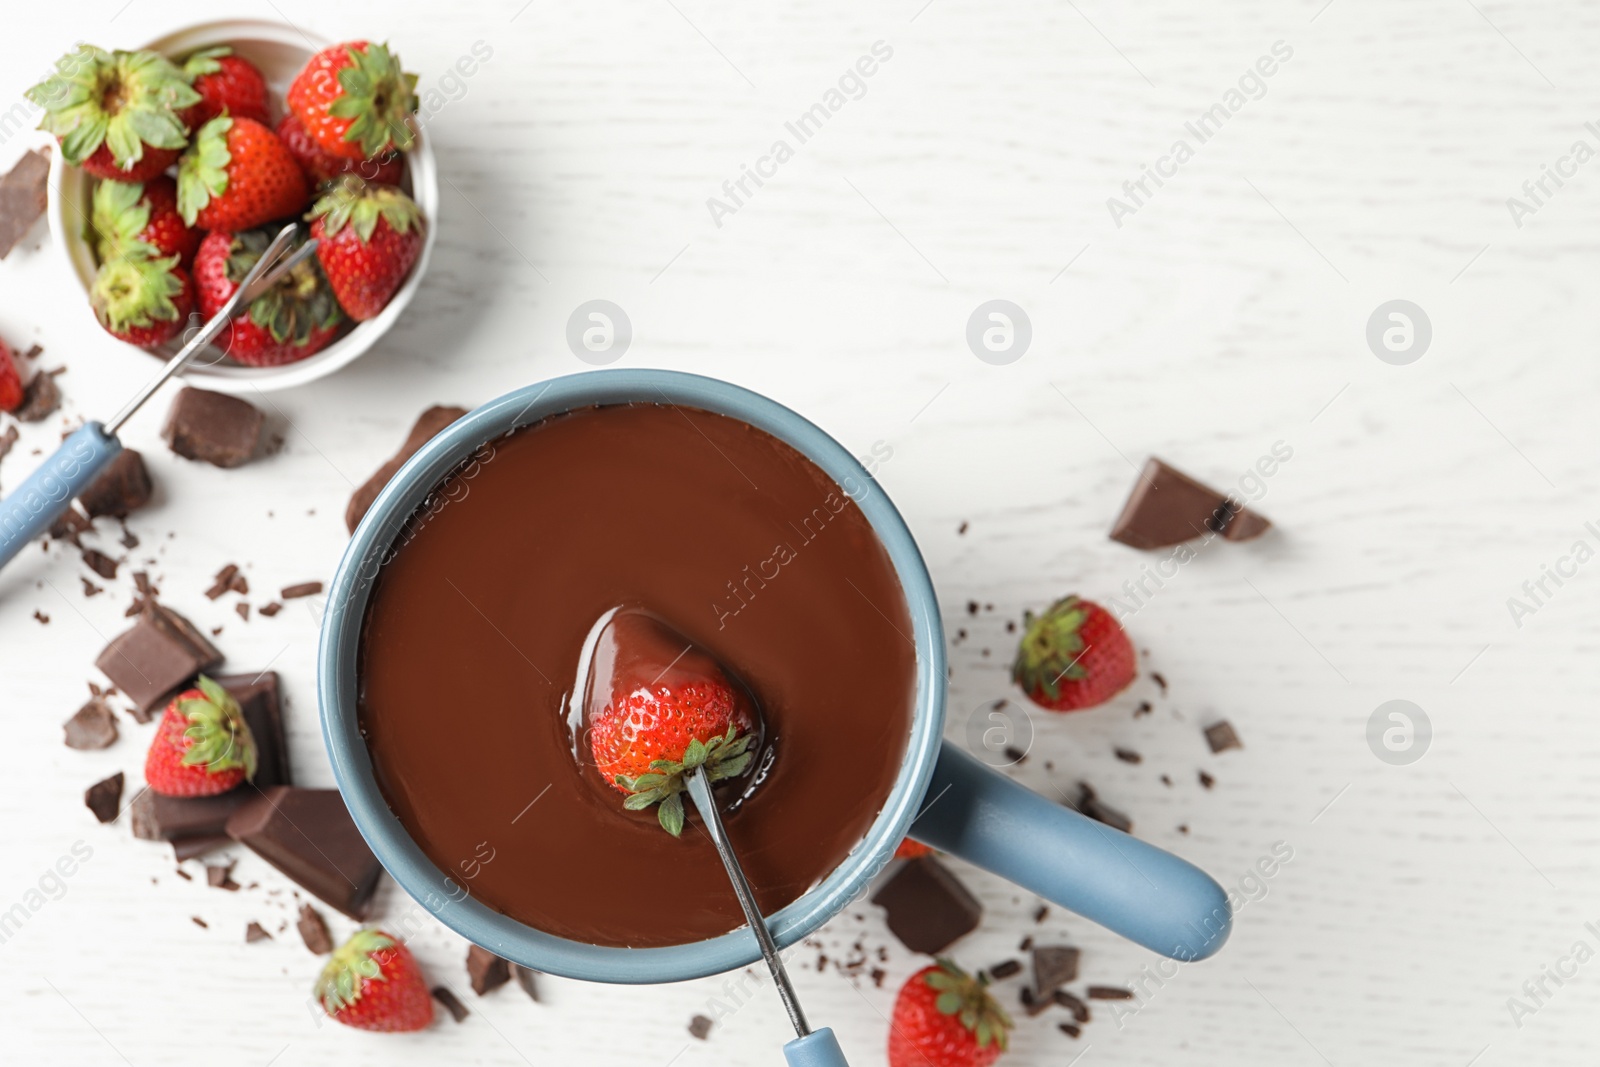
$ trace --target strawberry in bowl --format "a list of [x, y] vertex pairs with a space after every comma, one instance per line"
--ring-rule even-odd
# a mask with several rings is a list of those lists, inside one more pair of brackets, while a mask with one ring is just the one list
[[[215, 342], [236, 362], [253, 367], [279, 366], [308, 358], [325, 348], [334, 338], [344, 317], [314, 257], [300, 263], [268, 291], [260, 295], [231, 320]], [[272, 240], [271, 229], [232, 234], [218, 231], [207, 235], [195, 258], [195, 274], [200, 309], [207, 318], [217, 313], [233, 295]]]

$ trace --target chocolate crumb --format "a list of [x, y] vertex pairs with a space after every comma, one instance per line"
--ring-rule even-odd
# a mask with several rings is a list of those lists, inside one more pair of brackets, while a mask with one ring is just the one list
[[0, 460], [4, 459], [18, 440], [19, 434], [15, 425], [9, 425], [4, 433], [0, 433]]
[[1212, 753], [1219, 753], [1229, 749], [1242, 748], [1242, 744], [1239, 739], [1235, 730], [1228, 721], [1224, 720], [1204, 729], [1205, 736]]
[[1054, 992], [1054, 999], [1057, 1004], [1071, 1011], [1077, 1023], [1087, 1023], [1091, 1018], [1091, 1010], [1085, 1002], [1067, 990], [1059, 989]]
[[297, 929], [306, 947], [315, 954], [321, 955], [331, 953], [334, 946], [325, 922], [321, 915], [307, 903], [300, 907]]
[[90, 598], [104, 591], [103, 587], [96, 585], [86, 577], [80, 577], [83, 588], [83, 594], [86, 598]]
[[250, 614], [250, 606], [248, 602], [242, 601], [238, 601], [235, 606], [236, 613], [244, 620], [248, 621]]
[[957, 531], [958, 535], [964, 535], [968, 532], [969, 524], [967, 521], [962, 521], [959, 526]]
[[1178, 832], [1187, 836], [1190, 832], [1190, 827], [1186, 824], [1180, 824], [1177, 828]]
[[1037, 924], [1042, 923], [1048, 914], [1049, 910], [1048, 905], [1040, 905], [1033, 914], [1033, 921]]
[[1013, 976], [1022, 970], [1022, 963], [1014, 959], [1008, 959], [989, 968], [988, 973], [994, 980], [1002, 980]]
[[1014, 620], [1008, 620], [1005, 626], [1006, 633], [1014, 633], [1016, 630], [1016, 625]]
[[1020, 993], [1019, 1000], [1026, 1014], [1031, 1017], [1039, 1015], [1053, 1005], [1054, 1001], [1047, 997], [1042, 999], [1036, 995], [1031, 987], [1024, 987]]
[[697, 1014], [693, 1016], [688, 1026], [689, 1033], [695, 1038], [701, 1040], [706, 1040], [713, 1026], [713, 1020], [706, 1016]]
[[117, 740], [118, 733], [112, 709], [99, 697], [93, 697], [63, 724], [65, 746], [78, 750], [93, 750], [107, 748]]
[[457, 1024], [465, 1020], [470, 1013], [464, 1004], [447, 988], [442, 985], [431, 989], [431, 995], [447, 1010]]
[[323, 583], [319, 581], [311, 581], [288, 586], [283, 588], [280, 592], [280, 597], [285, 600], [315, 595], [322, 591]]
[[1130, 990], [1119, 987], [1092, 985], [1087, 988], [1086, 994], [1089, 999], [1114, 1000], [1126, 1000], [1133, 999], [1134, 995]]
[[223, 865], [206, 865], [207, 881], [209, 886], [230, 891], [237, 891], [242, 887], [231, 878], [233, 863]]
[[1135, 708], [1133, 714], [1134, 719], [1150, 714], [1153, 710], [1153, 706], [1151, 702], [1147, 701], [1141, 701]]
[[33, 613], [33, 618], [42, 625], [48, 625], [50, 621], [50, 617], [39, 610], [36, 609]]
[[1168, 774], [1163, 773], [1160, 777], [1160, 781], [1166, 786], [1171, 787], [1173, 783], [1172, 780]]
[[271, 934], [257, 922], [252, 921], [247, 925], [245, 939], [247, 943], [253, 943], [263, 940], [269, 940], [273, 939]]
[[66, 369], [62, 367], [49, 371], [41, 371], [35, 374], [25, 387], [23, 403], [13, 414], [20, 421], [34, 423], [42, 421], [59, 410], [62, 397], [55, 378]]
[[185, 880], [192, 881], [193, 879], [192, 875], [181, 867], [176, 868], [174, 873]]
[[124, 782], [124, 773], [117, 773], [90, 786], [85, 793], [85, 803], [100, 823], [105, 824], [115, 820], [119, 811]]
[[475, 944], [469, 945], [466, 963], [471, 987], [477, 995], [482, 996], [509, 982], [510, 978], [509, 963], [497, 955]]
[[280, 602], [272, 601], [262, 606], [257, 610], [260, 615], [268, 617], [274, 617], [281, 611], [283, 606]]
[[1021, 749], [1014, 746], [1007, 746], [1003, 751], [1005, 756], [1011, 763], [1019, 765], [1026, 761], [1026, 753]]
[[228, 563], [216, 575], [212, 585], [203, 593], [207, 598], [214, 601], [230, 589], [234, 578], [238, 573], [239, 569], [236, 564]]
[[1142, 763], [1142, 755], [1136, 751], [1131, 749], [1120, 747], [1115, 747], [1114, 752], [1115, 756], [1120, 760], [1127, 763], [1136, 765]]
[[190, 920], [203, 929], [209, 929], [209, 924], [201, 918], [197, 916], [192, 916]]
[[537, 971], [515, 964], [511, 964], [512, 976], [529, 998], [537, 1003], [539, 999], [536, 982]]
[[1214, 777], [1204, 770], [1198, 771], [1198, 779], [1201, 785], [1208, 790], [1213, 788], [1215, 781]]
[[1081, 1033], [1080, 1027], [1072, 1023], [1063, 1022], [1058, 1024], [1058, 1029], [1069, 1036], [1077, 1039]]
[[1018, 951], [1026, 952], [1032, 948], [1034, 941], [1033, 936], [1029, 935], [1023, 938], [1019, 944]]
[[980, 609], [978, 602], [974, 601], [968, 601], [967, 606], [967, 611], [969, 615], [975, 616], [979, 613]]
[[83, 549], [82, 554], [82, 560], [87, 566], [101, 577], [107, 580], [115, 580], [119, 565], [116, 560], [95, 549]]
[[1167, 681], [1161, 673], [1157, 672], [1152, 672], [1150, 676], [1160, 689], [1164, 696], [1168, 690], [1168, 685]]

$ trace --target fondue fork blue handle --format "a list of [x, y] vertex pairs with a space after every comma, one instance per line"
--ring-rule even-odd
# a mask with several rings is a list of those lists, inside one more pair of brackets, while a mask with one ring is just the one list
[[72, 434], [26, 480], [0, 502], [0, 568], [10, 561], [32, 540], [45, 532], [69, 508], [71, 501], [89, 487], [123, 449], [116, 432], [163, 384], [187, 367], [238, 312], [314, 251], [316, 243], [313, 239], [279, 261], [298, 228], [290, 223], [280, 231], [231, 297], [216, 314], [109, 423], [88, 422]]
[[783, 1003], [798, 1037], [784, 1046], [784, 1053], [789, 1067], [849, 1067], [830, 1028], [811, 1029], [797, 998], [776, 945], [724, 828], [707, 778], [702, 769], [695, 769], [686, 776], [686, 788], [703, 821], [729, 877], [748, 923], [772, 975]]
[[1206, 958], [1221, 948], [1231, 929], [1231, 909], [1225, 891], [1201, 869], [1170, 853], [1096, 821], [1011, 781], [946, 739], [925, 796], [924, 808], [909, 830], [914, 839], [971, 862], [1158, 953], [1185, 962]]

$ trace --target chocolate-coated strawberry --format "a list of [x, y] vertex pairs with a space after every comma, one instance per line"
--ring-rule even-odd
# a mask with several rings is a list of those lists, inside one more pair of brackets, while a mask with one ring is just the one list
[[415, 959], [406, 946], [381, 930], [363, 929], [354, 934], [344, 945], [336, 949], [315, 983], [314, 994], [327, 1013], [337, 1022], [363, 1030], [383, 1032], [404, 1032], [424, 1029], [433, 1021], [434, 1005]]
[[182, 70], [201, 99], [184, 113], [189, 129], [196, 130], [207, 121], [226, 112], [236, 117], [250, 118], [265, 124], [269, 122], [267, 85], [260, 70], [248, 61], [234, 54], [232, 46], [222, 45], [194, 53], [184, 63]]
[[223, 115], [204, 123], [179, 162], [178, 207], [185, 222], [207, 230], [234, 232], [300, 213], [308, 199], [308, 188], [298, 164], [270, 128], [253, 119]]
[[58, 137], [64, 159], [99, 177], [140, 183], [161, 173], [175, 161], [187, 140], [188, 131], [181, 113], [201, 99], [175, 64], [155, 52], [108, 51], [84, 44], [55, 62], [55, 72], [25, 93], [28, 99], [45, 111], [39, 128]]
[[147, 348], [155, 347], [173, 338], [184, 328], [194, 307], [194, 292], [188, 273], [178, 265], [178, 257], [153, 258], [136, 256], [109, 260], [101, 266], [91, 287], [91, 304], [101, 325], [111, 334], [128, 343]]
[[1134, 680], [1137, 662], [1131, 642], [1119, 622], [1100, 605], [1071, 595], [1053, 604], [1043, 615], [1025, 614], [1024, 632], [1012, 668], [1012, 678], [1035, 704], [1052, 711], [1071, 711], [1096, 706], [1112, 698]]
[[116, 258], [178, 256], [180, 265], [188, 267], [204, 234], [185, 223], [177, 209], [176, 184], [169, 176], [161, 175], [142, 183], [102, 181], [97, 184], [92, 200], [91, 231], [97, 255], [102, 263]]
[[354, 41], [328, 47], [312, 57], [290, 85], [286, 102], [310, 135], [327, 153], [358, 161], [377, 157], [387, 150], [409, 151], [416, 139], [408, 120], [417, 108], [416, 75], [403, 72], [398, 58], [383, 44]]
[[890, 1020], [888, 1048], [889, 1067], [988, 1067], [1006, 1050], [1012, 1021], [987, 992], [985, 977], [972, 978], [948, 959], [914, 973], [898, 993]]
[[[215, 342], [235, 361], [252, 366], [276, 366], [301, 360], [321, 350], [336, 336], [343, 315], [314, 258], [297, 264], [291, 271], [229, 322]], [[195, 258], [195, 279], [201, 313], [208, 318], [220, 310], [269, 245], [273, 234], [257, 229], [237, 235], [219, 232], [208, 234]]]
[[404, 155], [396, 150], [385, 150], [377, 158], [356, 160], [334, 155], [322, 149], [306, 130], [298, 118], [291, 112], [284, 117], [275, 130], [300, 165], [308, 180], [315, 187], [346, 173], [352, 173], [370, 182], [393, 185], [399, 185], [404, 173]]
[[415, 203], [399, 188], [367, 182], [347, 173], [330, 186], [313, 207], [311, 233], [319, 241], [316, 254], [341, 306], [352, 319], [360, 322], [375, 317], [389, 303], [419, 257], [424, 239], [424, 221]]
[[237, 701], [219, 684], [202, 674], [197, 680], [197, 688], [184, 691], [166, 707], [146, 757], [145, 770], [146, 783], [153, 792], [172, 797], [209, 796], [225, 792], [254, 777], [257, 761], [257, 747]]

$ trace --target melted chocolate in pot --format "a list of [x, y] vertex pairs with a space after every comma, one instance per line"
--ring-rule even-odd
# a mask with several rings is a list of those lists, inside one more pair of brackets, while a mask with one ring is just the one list
[[725, 815], [729, 832], [766, 914], [791, 903], [840, 863], [882, 808], [903, 757], [916, 691], [909, 611], [888, 556], [856, 504], [809, 460], [771, 436], [728, 417], [674, 405], [630, 405], [584, 409], [518, 431], [479, 451], [477, 468], [411, 528], [375, 583], [361, 640], [360, 719], [383, 795], [424, 852], [480, 901], [528, 925], [590, 944], [647, 947], [697, 941], [744, 925], [737, 901], [696, 814], [678, 840], [660, 829], [653, 809], [632, 814], [584, 760], [571, 712], [584, 701], [584, 645], [607, 612], [626, 604], [668, 621], [749, 688], [761, 710], [764, 756], [755, 787]]

